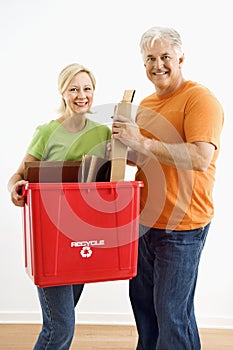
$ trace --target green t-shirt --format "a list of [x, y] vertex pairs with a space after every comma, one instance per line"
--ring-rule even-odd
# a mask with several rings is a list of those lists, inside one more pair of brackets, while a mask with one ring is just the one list
[[111, 132], [109, 127], [105, 125], [102, 125], [87, 118], [84, 129], [76, 133], [69, 133], [57, 120], [53, 120], [48, 123], [41, 125], [37, 127], [31, 142], [27, 150], [28, 153], [42, 161], [52, 161], [75, 160], [81, 160], [83, 155], [89, 154], [90, 155], [94, 155], [102, 158], [105, 156], [106, 144], [111, 138]]

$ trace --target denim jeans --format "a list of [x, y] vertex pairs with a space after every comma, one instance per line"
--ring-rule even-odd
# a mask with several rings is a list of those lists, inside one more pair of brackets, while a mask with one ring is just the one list
[[194, 230], [182, 231], [169, 231], [150, 228], [140, 225], [139, 253], [138, 260], [138, 274], [130, 282], [130, 299], [136, 323], [138, 334], [138, 344], [136, 350], [200, 350], [201, 348], [198, 330], [195, 317], [194, 308], [194, 296], [198, 272], [198, 268], [201, 254], [209, 228], [209, 225]]
[[43, 325], [37, 341], [33, 350], [69, 350], [74, 335], [75, 319], [75, 307], [81, 295], [84, 285], [79, 285], [57, 286], [53, 287], [41, 288], [38, 287], [38, 293], [42, 311], [43, 321]]

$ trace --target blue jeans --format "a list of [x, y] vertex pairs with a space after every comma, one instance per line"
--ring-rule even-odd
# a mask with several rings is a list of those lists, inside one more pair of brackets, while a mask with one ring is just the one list
[[201, 254], [209, 228], [209, 225], [194, 230], [182, 231], [169, 231], [150, 228], [140, 225], [139, 253], [138, 260], [138, 274], [130, 282], [130, 299], [135, 319], [139, 337], [138, 340], [137, 350], [200, 350], [201, 348], [194, 310], [194, 296], [198, 272], [198, 268]]
[[42, 329], [35, 345], [34, 350], [68, 350], [73, 339], [75, 324], [75, 314], [74, 309], [81, 295], [84, 285], [79, 285], [57, 286], [56, 287], [38, 288], [38, 293], [42, 311], [43, 321]]

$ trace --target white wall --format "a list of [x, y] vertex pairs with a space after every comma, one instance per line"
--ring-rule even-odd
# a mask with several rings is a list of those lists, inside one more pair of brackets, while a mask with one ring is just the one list
[[[233, 109], [232, 104], [232, 19], [229, 1], [198, 0], [191, 2], [183, 0], [161, 2], [153, 0], [138, 1], [134, 0], [97, 0], [82, 1], [76, 0], [0, 0], [0, 65], [1, 127], [0, 150], [1, 154], [0, 191], [1, 232], [0, 255], [1, 276], [0, 301], [0, 322], [40, 322], [40, 314], [35, 287], [24, 271], [21, 209], [15, 207], [11, 204], [6, 187], [7, 181], [18, 165], [35, 128], [39, 124], [56, 117], [55, 111], [59, 100], [56, 83], [58, 74], [63, 66], [75, 62], [80, 62], [92, 69], [97, 79], [95, 105], [112, 104], [119, 102], [125, 89], [136, 89], [135, 104], [154, 89], [146, 78], [139, 50], [138, 43], [141, 35], [145, 30], [154, 25], [174, 26], [181, 33], [185, 45], [186, 61], [184, 68], [186, 77], [201, 82], [213, 90], [225, 108], [225, 124], [222, 136], [222, 148], [219, 160], [214, 197], [216, 212], [202, 258], [196, 297], [196, 311], [200, 326], [233, 327], [233, 305], [232, 250], [233, 240], [231, 219], [232, 215], [232, 178], [231, 174]], [[119, 281], [87, 285], [77, 310], [77, 321], [92, 323], [134, 323], [128, 298], [127, 281]]]

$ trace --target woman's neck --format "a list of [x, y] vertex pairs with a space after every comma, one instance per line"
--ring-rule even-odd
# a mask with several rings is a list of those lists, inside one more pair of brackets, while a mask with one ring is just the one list
[[77, 114], [70, 116], [68, 116], [64, 114], [64, 115], [59, 118], [58, 117], [58, 122], [62, 124], [63, 126], [68, 132], [75, 133], [80, 131], [83, 130], [86, 124], [86, 115], [84, 114]]

